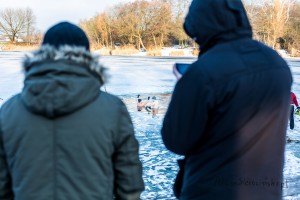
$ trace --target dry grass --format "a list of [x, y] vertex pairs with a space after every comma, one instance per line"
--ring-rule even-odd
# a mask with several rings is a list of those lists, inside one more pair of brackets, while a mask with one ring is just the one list
[[172, 51], [170, 52], [170, 56], [185, 56], [185, 55], [184, 51], [180, 50], [175, 50], [177, 51]]
[[[104, 48], [96, 49], [92, 48], [92, 51], [101, 55], [134, 55], [139, 53], [141, 52], [132, 46], [123, 46], [125, 47], [111, 48]], [[40, 45], [36, 45], [16, 44], [3, 44], [0, 46], [1, 50], [8, 51], [32, 51], [38, 49]], [[148, 50], [147, 48], [146, 56], [162, 56], [162, 54], [163, 54], [161, 49], [149, 48]], [[178, 49], [178, 50], [169, 52], [169, 56], [185, 56], [185, 54], [184, 50], [182, 50]], [[199, 50], [195, 49], [192, 53], [195, 57], [199, 54]], [[299, 51], [293, 51], [297, 53], [298, 53], [298, 57], [299, 55]]]
[[94, 51], [94, 52], [99, 54], [102, 55], [112, 55], [112, 50], [107, 48], [103, 48], [95, 50]]
[[193, 57], [194, 56], [198, 56], [200, 52], [199, 49], [194, 49], [192, 52]]
[[161, 50], [151, 49], [153, 50], [148, 50], [146, 53], [147, 56], [162, 56], [162, 54]]
[[131, 55], [139, 53], [139, 50], [135, 49], [133, 46], [123, 46], [125, 47], [112, 48], [108, 48], [104, 47], [96, 50], [94, 50], [94, 52], [99, 53], [101, 55]]
[[37, 49], [38, 47], [39, 49], [39, 45], [35, 45], [19, 44], [3, 44], [5, 45], [1, 46], [1, 49], [4, 51], [32, 51]]
[[139, 50], [135, 49], [131, 49], [121, 48], [120, 49], [116, 49], [111, 51], [113, 53], [110, 55], [131, 55], [139, 53]]
[[300, 57], [300, 50], [293, 48], [292, 47], [290, 55], [293, 57]]

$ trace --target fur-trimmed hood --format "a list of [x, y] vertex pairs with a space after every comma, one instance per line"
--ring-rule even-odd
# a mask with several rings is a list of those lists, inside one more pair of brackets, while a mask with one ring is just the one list
[[84, 47], [69, 46], [69, 45], [62, 46], [58, 49], [50, 45], [43, 45], [41, 48], [34, 52], [26, 55], [23, 61], [23, 68], [26, 73], [33, 66], [44, 62], [55, 61], [65, 61], [74, 62], [74, 63], [87, 68], [94, 75], [98, 76], [99, 80], [100, 80], [101, 84], [104, 84], [107, 78], [106, 73], [105, 74], [106, 68], [100, 64], [98, 55], [93, 54], [85, 49]]
[[46, 116], [51, 118], [67, 114], [76, 110], [88, 104], [94, 100], [99, 96], [100, 88], [104, 83], [105, 79], [105, 69], [99, 62], [99, 57], [90, 53], [90, 52], [83, 48], [78, 47], [64, 46], [58, 49], [48, 45], [44, 45], [38, 50], [29, 55], [26, 56], [23, 62], [23, 67], [25, 74], [24, 88], [21, 95], [24, 103], [32, 112]]

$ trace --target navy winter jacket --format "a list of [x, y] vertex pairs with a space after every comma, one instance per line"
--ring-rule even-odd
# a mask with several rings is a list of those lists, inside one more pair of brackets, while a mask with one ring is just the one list
[[288, 115], [290, 108], [290, 89], [292, 81], [291, 73], [287, 64], [274, 50], [259, 42], [252, 39], [252, 31], [243, 6], [239, 0], [194, 0], [191, 5], [184, 26], [186, 31], [200, 46], [201, 51], [198, 60], [194, 63], [177, 83], [167, 112], [163, 123], [162, 136], [164, 143], [168, 149], [177, 154], [185, 155], [186, 161], [180, 200], [211, 200], [215, 199], [246, 200], [279, 200], [282, 196], [282, 181], [285, 143]]

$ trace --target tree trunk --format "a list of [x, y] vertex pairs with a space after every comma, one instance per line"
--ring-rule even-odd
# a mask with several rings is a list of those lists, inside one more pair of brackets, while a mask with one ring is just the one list
[[154, 34], [152, 34], [153, 39], [155, 46], [156, 51], [157, 49], [157, 44], [156, 39]]
[[164, 45], [164, 34], [161, 35], [160, 46], [163, 47]]
[[138, 36], [140, 43], [140, 44], [146, 51], [146, 49], [143, 43], [141, 36], [140, 35]]

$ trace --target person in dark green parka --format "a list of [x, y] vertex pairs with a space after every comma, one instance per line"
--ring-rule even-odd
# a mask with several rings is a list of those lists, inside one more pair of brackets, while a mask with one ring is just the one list
[[46, 32], [40, 49], [25, 57], [23, 64], [25, 75], [24, 86], [21, 93], [14, 96], [1, 107], [0, 114], [0, 200], [108, 200], [112, 199], [127, 200], [138, 200], [144, 188], [144, 183], [142, 177], [142, 165], [139, 159], [139, 145], [134, 134], [133, 124], [126, 107], [119, 98], [100, 90], [105, 80], [105, 71], [99, 62], [98, 57], [92, 54], [89, 49], [89, 41], [85, 34], [79, 27], [67, 22], [62, 22], [52, 27]]

